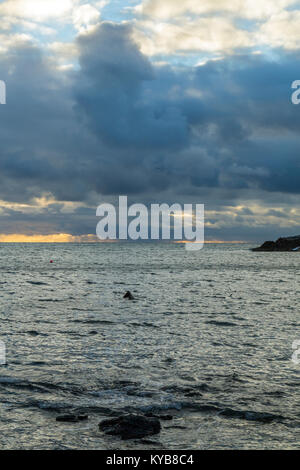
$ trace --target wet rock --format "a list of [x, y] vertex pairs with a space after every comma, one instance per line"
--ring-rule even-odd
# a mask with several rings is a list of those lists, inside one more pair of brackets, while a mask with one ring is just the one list
[[300, 234], [299, 236], [283, 238], [279, 238], [276, 242], [272, 241], [267, 241], [260, 246], [261, 247], [253, 248], [252, 251], [257, 252], [287, 252], [285, 251], [291, 252], [295, 252], [299, 251], [300, 253]]
[[79, 415], [69, 414], [67, 415], [61, 415], [56, 417], [56, 421], [59, 422], [66, 422], [75, 423], [89, 419], [87, 415]]
[[29, 335], [33, 336], [37, 336], [40, 334], [38, 332], [34, 330], [31, 330], [27, 332]]
[[183, 430], [188, 428], [186, 426], [176, 425], [172, 425], [170, 426], [169, 426], [165, 429], [176, 429]]
[[134, 296], [132, 295], [130, 291], [127, 291], [123, 297], [124, 299], [133, 300], [134, 300]]
[[99, 423], [99, 429], [105, 433], [111, 435], [120, 437], [124, 440], [131, 439], [137, 439], [156, 434], [160, 432], [161, 428], [160, 421], [156, 418], [142, 416], [136, 415], [125, 415], [120, 417], [111, 419], [107, 419]]
[[84, 421], [88, 420], [88, 415], [78, 415], [77, 417], [78, 421]]

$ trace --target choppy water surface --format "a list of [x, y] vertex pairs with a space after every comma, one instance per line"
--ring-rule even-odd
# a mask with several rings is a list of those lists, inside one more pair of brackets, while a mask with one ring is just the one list
[[[210, 245], [198, 252], [187, 252], [183, 246], [175, 244], [124, 244], [59, 245], [0, 245], [1, 328], [0, 338], [7, 346], [7, 365], [0, 368], [0, 448], [5, 449], [249, 449], [300, 449], [299, 366], [291, 361], [293, 340], [300, 339], [299, 322], [299, 253], [251, 253], [245, 245]], [[103, 435], [98, 429], [98, 421], [111, 415], [130, 411], [141, 413], [149, 411], [173, 414], [174, 420], [162, 422], [163, 432], [147, 441], [123, 441]], [[88, 414], [90, 420], [76, 424], [56, 422], [56, 416], [74, 411]], [[137, 298], [134, 302], [123, 300], [123, 294], [129, 288]]]

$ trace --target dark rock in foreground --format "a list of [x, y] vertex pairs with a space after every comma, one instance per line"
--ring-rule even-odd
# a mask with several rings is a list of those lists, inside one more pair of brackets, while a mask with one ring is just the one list
[[70, 414], [68, 415], [61, 415], [56, 417], [56, 421], [59, 422], [63, 422], [76, 423], [80, 421], [83, 421], [88, 419], [88, 416], [86, 415], [76, 415]]
[[124, 440], [131, 439], [137, 439], [156, 434], [160, 432], [161, 428], [160, 421], [156, 418], [149, 418], [144, 416], [134, 415], [127, 415], [116, 418], [107, 419], [99, 423], [99, 429], [105, 433], [111, 435], [120, 437]]
[[300, 253], [300, 236], [294, 236], [296, 237], [279, 238], [276, 242], [272, 241], [267, 241], [261, 246], [257, 248], [252, 249], [252, 251], [257, 252], [275, 252], [273, 251], [280, 252], [290, 252], [295, 251], [293, 252], [299, 251]]

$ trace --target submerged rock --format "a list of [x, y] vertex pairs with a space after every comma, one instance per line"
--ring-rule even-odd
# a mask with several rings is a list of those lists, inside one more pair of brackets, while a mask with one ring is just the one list
[[77, 415], [69, 414], [67, 415], [61, 415], [56, 417], [56, 421], [59, 422], [67, 422], [76, 423], [80, 421], [83, 421], [88, 419], [88, 416], [86, 415]]
[[173, 416], [171, 415], [156, 415], [151, 412], [149, 412], [144, 415], [147, 417], [156, 418], [164, 421], [168, 421], [173, 419]]
[[131, 439], [136, 439], [160, 433], [161, 427], [159, 419], [136, 415], [125, 415], [117, 418], [107, 419], [99, 423], [99, 429], [106, 434], [120, 437], [124, 440]]
[[281, 416], [268, 413], [251, 411], [242, 411], [230, 409], [223, 409], [219, 414], [220, 416], [224, 416], [229, 418], [233, 418], [244, 419], [248, 421], [256, 421], [264, 423], [270, 423], [274, 421], [282, 422], [285, 419]]
[[300, 253], [300, 235], [293, 237], [279, 238], [276, 242], [272, 241], [267, 241], [260, 246], [261, 247], [253, 248], [252, 251], [257, 252], [274, 252], [272, 251], [281, 252], [293, 252], [299, 251]]
[[130, 300], [134, 300], [134, 296], [132, 295], [130, 291], [127, 291], [124, 296], [123, 298], [126, 299]]

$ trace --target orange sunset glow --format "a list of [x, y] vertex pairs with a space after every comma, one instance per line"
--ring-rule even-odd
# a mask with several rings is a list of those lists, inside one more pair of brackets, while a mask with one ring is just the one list
[[70, 234], [60, 233], [58, 234], [39, 235], [35, 234], [31, 235], [21, 234], [0, 234], [0, 243], [74, 243], [95, 242], [99, 241], [95, 236], [91, 234], [79, 236], [74, 236]]

